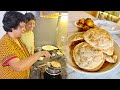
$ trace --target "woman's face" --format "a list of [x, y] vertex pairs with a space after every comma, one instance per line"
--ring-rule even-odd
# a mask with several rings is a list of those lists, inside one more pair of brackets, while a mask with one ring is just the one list
[[33, 31], [33, 30], [35, 26], [35, 20], [31, 20], [27, 22], [26, 26], [26, 30]]
[[23, 22], [22, 21], [16, 29], [13, 29], [14, 35], [17, 37], [21, 37], [23, 32], [26, 31], [25, 25], [27, 25]]

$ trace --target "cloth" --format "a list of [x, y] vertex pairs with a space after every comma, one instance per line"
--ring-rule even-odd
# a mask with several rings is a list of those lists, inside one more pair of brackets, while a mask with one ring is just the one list
[[20, 40], [19, 38], [18, 41], [20, 42], [21, 48], [15, 41], [15, 40], [8, 36], [10, 35], [6, 34], [0, 39], [0, 79], [27, 79], [29, 78], [30, 68], [29, 68], [26, 70], [21, 72], [17, 72], [12, 69], [7, 63], [14, 58], [18, 57], [20, 60], [24, 60], [28, 57], [30, 56], [30, 55], [26, 47]]
[[21, 40], [26, 46], [30, 54], [34, 54], [34, 33], [32, 31], [28, 31], [23, 33], [21, 39], [20, 37]]

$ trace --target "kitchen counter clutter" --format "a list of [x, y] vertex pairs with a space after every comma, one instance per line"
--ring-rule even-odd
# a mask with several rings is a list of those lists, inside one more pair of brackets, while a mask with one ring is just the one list
[[[45, 59], [47, 58], [41, 57], [31, 68], [30, 79], [47, 79], [45, 77], [45, 73], [47, 70], [47, 74], [51, 76], [53, 76], [54, 79], [57, 75], [58, 78], [58, 73], [61, 77], [61, 79], [66, 79], [67, 75], [66, 68], [66, 58], [65, 57], [58, 48], [56, 50], [55, 46], [53, 51], [51, 47], [50, 47], [48, 51], [49, 51], [51, 55], [52, 55], [50, 59]], [[49, 65], [49, 66], [52, 65], [58, 69], [51, 68], [53, 69], [50, 68], [52, 67], [50, 67], [48, 72], [48, 63]], [[42, 47], [38, 47], [36, 51], [42, 50], [41, 49]], [[44, 49], [47, 49], [45, 46]], [[55, 72], [58, 71], [59, 70], [59, 72]], [[51, 79], [51, 77], [48, 78]]]

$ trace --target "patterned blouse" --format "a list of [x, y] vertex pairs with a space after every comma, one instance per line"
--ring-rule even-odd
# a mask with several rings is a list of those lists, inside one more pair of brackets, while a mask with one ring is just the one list
[[27, 70], [19, 72], [14, 71], [8, 64], [9, 61], [12, 60], [17, 57], [21, 60], [26, 60], [24, 59], [30, 56], [30, 55], [26, 47], [20, 40], [21, 39], [18, 39], [19, 43], [20, 43], [21, 47], [15, 42], [15, 40], [8, 36], [10, 35], [6, 34], [0, 39], [0, 79], [27, 79], [29, 78], [30, 68], [27, 69]]

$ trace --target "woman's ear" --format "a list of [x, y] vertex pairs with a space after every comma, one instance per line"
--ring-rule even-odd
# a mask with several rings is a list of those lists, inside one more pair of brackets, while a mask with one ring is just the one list
[[11, 28], [12, 33], [15, 29], [16, 28]]
[[11, 28], [12, 33], [14, 29], [15, 28]]

